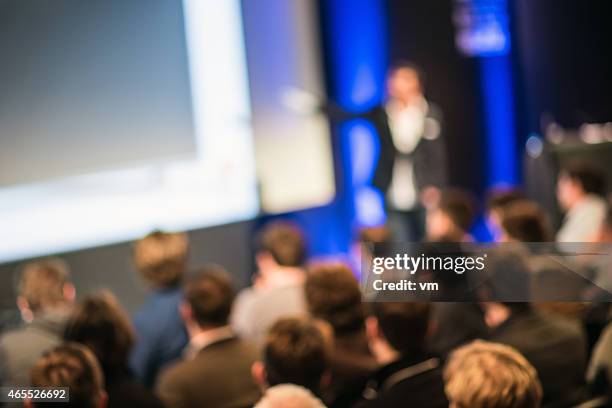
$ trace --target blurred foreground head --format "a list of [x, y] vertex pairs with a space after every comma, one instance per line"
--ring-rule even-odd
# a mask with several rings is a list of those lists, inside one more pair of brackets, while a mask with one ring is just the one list
[[253, 377], [260, 385], [270, 387], [281, 384], [288, 383], [301, 386], [317, 394], [325, 381], [328, 368], [330, 340], [314, 320], [306, 318], [282, 318], [271, 327], [267, 335], [263, 349], [263, 362], [256, 362], [253, 367]]
[[503, 211], [506, 207], [516, 201], [525, 200], [525, 196], [521, 190], [510, 188], [494, 188], [487, 193], [486, 204], [486, 216], [487, 226], [495, 240], [499, 240], [501, 233], [501, 219]]
[[308, 390], [299, 386], [291, 384], [282, 384], [270, 388], [266, 391], [262, 399], [256, 404], [254, 408], [325, 408], [322, 402]]
[[184, 275], [187, 265], [188, 243], [187, 235], [183, 233], [167, 233], [158, 231], [150, 234], [135, 243], [133, 252], [135, 265], [138, 271], [148, 284], [157, 289], [162, 289], [172, 287], [178, 285]]
[[429, 328], [431, 305], [427, 303], [417, 302], [372, 302], [371, 307], [372, 315], [367, 320], [367, 330], [370, 346], [377, 359], [381, 362], [389, 355], [397, 354], [404, 356], [423, 352], [425, 347], [425, 341]]
[[580, 161], [576, 161], [563, 168], [560, 173], [557, 184], [557, 197], [561, 208], [567, 211], [574, 207], [578, 203], [587, 195], [591, 194], [598, 195], [603, 195], [605, 192], [605, 177], [603, 172], [597, 167], [587, 162]]
[[340, 335], [358, 331], [364, 328], [365, 316], [365, 310], [361, 298], [361, 291], [358, 283], [349, 267], [342, 263], [335, 262], [313, 264], [309, 269], [305, 284], [305, 292], [308, 309], [312, 316], [328, 322], [333, 327], [335, 335]]
[[37, 403], [28, 402], [25, 406], [36, 407], [50, 407], [101, 408], [106, 406], [107, 399], [102, 372], [94, 354], [85, 346], [75, 343], [65, 343], [49, 351], [41, 357], [31, 371], [31, 383], [33, 387], [69, 387], [69, 402], [49, 403], [51, 402]]
[[235, 291], [229, 274], [220, 266], [211, 264], [200, 269], [195, 275], [190, 277], [186, 282], [184, 288], [184, 292], [185, 300], [181, 307], [181, 315], [189, 332], [193, 335], [195, 331], [217, 328], [227, 326], [235, 295]]
[[519, 352], [509, 346], [477, 340], [454, 351], [451, 355], [445, 369], [444, 374], [446, 385], [445, 389], [452, 408], [536, 408], [540, 406], [542, 395], [542, 388], [535, 369]]
[[67, 264], [59, 258], [51, 258], [29, 263], [24, 266], [19, 278], [17, 303], [22, 315], [26, 321], [30, 320], [36, 315], [67, 306], [74, 300], [75, 294], [75, 290], [74, 286], [69, 279], [69, 269]]
[[500, 211], [501, 221], [501, 233], [498, 239], [502, 242], [549, 242], [553, 240], [552, 231], [546, 214], [538, 204], [528, 200], [523, 199], [514, 201], [506, 206]]
[[269, 270], [273, 270], [286, 267], [293, 268], [297, 268], [302, 267], [306, 260], [306, 243], [302, 232], [297, 225], [284, 221], [276, 221], [265, 226], [258, 235], [256, 241], [256, 249], [257, 263], [261, 273], [265, 273]]
[[426, 233], [428, 241], [437, 242], [464, 242], [468, 237], [469, 230], [475, 218], [475, 201], [469, 192], [459, 189], [448, 189], [442, 192], [438, 206], [427, 213], [426, 224]]
[[106, 373], [116, 371], [127, 370], [128, 356], [135, 339], [134, 329], [129, 318], [112, 293], [107, 290], [96, 294], [90, 295], [83, 299], [76, 307], [66, 326], [64, 337], [67, 341], [74, 341], [88, 346], [94, 353]]

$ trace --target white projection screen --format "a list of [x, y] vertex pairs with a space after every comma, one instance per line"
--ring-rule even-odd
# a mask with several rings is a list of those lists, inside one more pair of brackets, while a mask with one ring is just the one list
[[0, 8], [0, 262], [38, 256], [134, 239], [154, 229], [183, 230], [253, 218], [259, 211], [254, 158], [249, 93], [240, 1], [194, 0], [177, 1], [157, 0], [2, 0]]
[[329, 126], [324, 116], [294, 112], [282, 103], [282, 94], [294, 87], [323, 95], [323, 85], [315, 2], [295, 0], [0, 0], [0, 263], [133, 240], [153, 230], [189, 230], [255, 218], [259, 212], [282, 212], [327, 204], [335, 194]]

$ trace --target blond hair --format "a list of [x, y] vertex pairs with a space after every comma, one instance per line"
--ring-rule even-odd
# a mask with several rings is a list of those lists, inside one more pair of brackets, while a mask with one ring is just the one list
[[542, 388], [535, 369], [519, 352], [509, 346], [477, 340], [456, 350], [452, 353], [444, 371], [445, 389], [447, 395], [453, 406], [460, 408], [536, 408], [540, 406], [542, 395]]
[[186, 234], [180, 233], [153, 232], [135, 243], [134, 248], [134, 260], [136, 267], [144, 279], [157, 288], [164, 288], [176, 285], [182, 278], [187, 263], [188, 241]]
[[49, 258], [25, 264], [21, 273], [18, 285], [18, 290], [19, 296], [26, 300], [31, 311], [35, 313], [50, 307], [56, 306], [66, 301], [64, 294], [65, 285], [69, 282], [69, 269], [67, 264], [59, 258]]

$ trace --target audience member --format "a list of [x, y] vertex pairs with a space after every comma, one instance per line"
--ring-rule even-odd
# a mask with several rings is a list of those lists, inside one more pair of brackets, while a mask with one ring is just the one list
[[187, 281], [185, 288], [185, 300], [181, 305], [181, 314], [189, 335], [189, 344], [184, 353], [184, 359], [162, 373], [156, 388], [159, 396], [168, 408], [209, 406], [221, 408], [250, 407], [259, 399], [260, 393], [250, 374], [250, 370], [257, 357], [256, 351], [251, 345], [236, 337], [228, 322], [234, 296], [234, 290], [228, 274], [220, 266], [208, 266]]
[[605, 216], [606, 208], [605, 200], [601, 197], [605, 190], [605, 180], [602, 171], [585, 162], [576, 162], [563, 169], [560, 173], [557, 185], [557, 198], [562, 209], [566, 212], [564, 221], [555, 239], [560, 242], [588, 242], [593, 240], [597, 233]]
[[499, 242], [524, 242], [528, 243], [545, 242], [550, 242], [553, 238], [549, 222], [544, 212], [538, 204], [534, 202], [523, 199], [521, 200], [516, 200], [504, 206], [503, 210], [498, 210], [499, 223], [501, 228]]
[[[483, 318], [482, 312], [477, 304], [462, 302], [434, 303], [431, 314], [433, 328], [428, 343], [428, 349], [443, 356], [456, 347], [468, 341], [485, 336], [487, 331]], [[469, 230], [475, 218], [475, 206], [473, 197], [468, 193], [458, 189], [448, 189], [443, 192], [437, 208], [428, 211], [426, 223], [428, 241], [444, 243], [448, 246], [457, 243], [474, 241], [469, 234]], [[446, 293], [449, 298], [467, 296], [468, 289], [461, 286], [467, 281], [458, 275], [451, 274], [439, 276], [447, 282], [442, 283]], [[454, 291], [453, 295], [448, 291]]]
[[456, 408], [539, 408], [542, 397], [542, 389], [535, 369], [521, 354], [514, 349], [504, 345], [480, 341], [475, 341], [467, 345], [463, 346], [452, 353], [444, 371], [446, 393], [450, 401], [450, 406]]
[[[517, 200], [507, 205], [501, 213], [501, 231], [500, 241], [513, 244], [510, 249], [523, 259], [530, 272], [530, 284], [531, 298], [541, 301], [568, 301], [581, 299], [582, 293], [590, 284], [589, 280], [584, 277], [584, 268], [570, 258], [557, 255], [555, 246], [544, 244], [552, 241], [553, 237], [546, 214], [537, 203], [527, 200]], [[529, 247], [521, 245], [520, 243], [529, 243]], [[542, 305], [547, 308], [554, 305]], [[575, 307], [582, 307], [575, 303]]]
[[452, 242], [464, 242], [473, 240], [469, 234], [469, 230], [474, 220], [475, 214], [475, 207], [473, 199], [467, 192], [457, 189], [448, 189], [443, 191], [440, 199], [438, 205], [434, 208], [428, 211], [426, 219], [426, 237], [428, 241], [435, 242], [439, 241]]
[[261, 400], [256, 404], [254, 408], [325, 408], [325, 406], [320, 399], [315, 396], [308, 390], [302, 387], [292, 384], [282, 384], [267, 389]]
[[282, 317], [296, 315], [303, 315], [307, 313], [303, 290], [305, 275], [303, 265], [306, 259], [306, 251], [304, 238], [300, 230], [292, 224], [278, 221], [266, 226], [260, 234], [257, 240], [256, 262], [258, 269], [253, 286], [243, 290], [237, 297], [231, 321], [233, 327], [239, 335], [254, 342], [257, 346], [261, 346], [266, 332], [276, 320]]
[[545, 313], [526, 303], [514, 302], [516, 303], [485, 303], [485, 319], [491, 330], [490, 340], [496, 342], [508, 345], [516, 349], [535, 367], [543, 388], [543, 405], [567, 406], [583, 398], [584, 374], [587, 361], [587, 347], [586, 336], [581, 326], [576, 321]]
[[31, 370], [30, 380], [32, 387], [67, 387], [69, 391], [69, 400], [55, 403], [26, 401], [25, 407], [54, 407], [77, 408], [104, 408], [107, 403], [107, 395], [105, 391], [103, 375], [97, 360], [91, 351], [83, 345], [68, 342], [57, 346], [40, 357]]
[[67, 324], [64, 336], [65, 340], [77, 342], [85, 345], [93, 351], [102, 368], [108, 396], [108, 407], [161, 407], [161, 402], [139, 383], [135, 381], [128, 368], [128, 358], [130, 350], [134, 343], [134, 330], [128, 316], [111, 293], [107, 291], [103, 291], [98, 294], [90, 295], [83, 299], [73, 312]]
[[280, 318], [268, 331], [262, 351], [262, 360], [255, 363], [252, 368], [252, 375], [262, 389], [288, 383], [304, 387], [315, 395], [320, 396], [329, 379], [328, 370], [329, 365], [330, 341], [315, 321], [304, 317]]
[[21, 272], [18, 288], [17, 305], [25, 322], [23, 326], [8, 332], [0, 337], [0, 384], [22, 386], [27, 385], [29, 381], [29, 369], [45, 351], [50, 349], [61, 342], [61, 336], [75, 296], [75, 288], [69, 280], [69, 270], [67, 265], [59, 259], [48, 259], [26, 264]]
[[503, 189], [494, 189], [488, 192], [486, 202], [486, 218], [487, 226], [492, 236], [493, 240], [499, 242], [501, 233], [501, 216], [503, 211], [506, 206], [516, 201], [525, 199], [524, 193], [517, 189], [505, 188]]
[[448, 403], [445, 397], [441, 363], [439, 359], [426, 353], [425, 349], [430, 317], [430, 305], [426, 303], [418, 303], [372, 302], [373, 315], [367, 319], [367, 331], [371, 350], [381, 366], [368, 382], [363, 394], [364, 400], [360, 406], [365, 407], [404, 407], [408, 403], [413, 407], [447, 407]]
[[375, 253], [382, 254], [388, 252], [391, 236], [391, 230], [385, 225], [360, 228], [356, 237], [351, 246], [350, 260], [351, 266], [354, 270], [356, 276], [361, 279], [361, 274], [371, 263]]
[[376, 369], [376, 362], [369, 349], [365, 329], [365, 309], [361, 299], [361, 293], [359, 285], [351, 271], [346, 265], [339, 263], [322, 263], [313, 266], [309, 269], [305, 285], [305, 291], [308, 308], [312, 316], [328, 322], [333, 329], [333, 347], [330, 360], [331, 366], [331, 382], [324, 395], [327, 403], [332, 406], [347, 406], [350, 402], [358, 399], [368, 376]]
[[162, 368], [180, 357], [181, 351], [187, 343], [187, 335], [179, 314], [179, 307], [182, 297], [180, 285], [187, 266], [188, 239], [186, 235], [181, 233], [171, 233], [155, 232], [148, 235], [136, 243], [134, 247], [134, 262], [137, 269], [152, 291], [145, 303], [133, 317], [137, 340], [130, 356], [130, 366], [139, 379], [149, 388], [153, 386], [156, 378]]

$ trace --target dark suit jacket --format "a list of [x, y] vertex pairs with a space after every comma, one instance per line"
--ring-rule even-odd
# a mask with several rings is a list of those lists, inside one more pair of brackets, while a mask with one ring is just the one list
[[348, 333], [335, 333], [333, 350], [330, 357], [331, 375], [331, 382], [323, 394], [324, 400], [330, 408], [343, 408], [352, 406], [354, 402], [360, 399], [362, 391], [366, 384], [367, 379], [372, 375], [378, 366], [373, 356], [370, 351], [367, 340], [365, 329], [361, 329]]
[[108, 408], [134, 407], [151, 408], [163, 408], [161, 401], [151, 393], [152, 392], [139, 383], [130, 375], [128, 370], [110, 370], [105, 368], [105, 384], [108, 397]]
[[396, 407], [429, 408], [447, 408], [449, 404], [445, 394], [442, 373], [442, 363], [434, 357], [424, 354], [410, 357], [404, 357], [379, 369], [368, 382], [368, 386], [364, 391], [364, 400], [356, 406], [360, 408], [392, 408]]
[[579, 323], [532, 309], [523, 312], [515, 313], [491, 334], [490, 340], [517, 348], [534, 367], [538, 373], [543, 389], [543, 406], [570, 406], [582, 397], [581, 393], [584, 385], [584, 375], [587, 362], [587, 349], [586, 336]]
[[168, 408], [206, 407], [225, 408], [238, 408], [249, 407], [256, 403], [260, 397], [260, 390], [251, 378], [251, 366], [257, 359], [258, 355], [254, 347], [236, 337], [232, 337], [211, 344], [202, 349], [193, 359], [182, 361], [168, 368], [161, 376], [156, 388], [159, 396]]
[[[440, 110], [434, 105], [430, 103], [426, 118], [426, 124], [424, 133], [414, 150], [410, 155], [412, 159], [415, 183], [418, 192], [427, 186], [443, 187], [446, 183], [447, 176], [446, 171], [446, 153], [442, 130], [442, 116]], [[373, 184], [384, 194], [390, 186], [394, 162], [398, 156], [398, 152], [393, 143], [392, 135], [389, 123], [389, 119], [384, 106], [380, 105], [365, 116], [371, 120], [377, 131], [380, 142], [380, 154], [374, 175]], [[432, 122], [437, 124], [439, 133], [436, 133]]]

